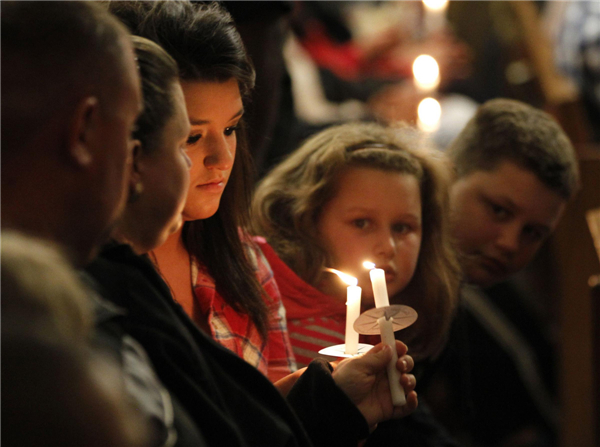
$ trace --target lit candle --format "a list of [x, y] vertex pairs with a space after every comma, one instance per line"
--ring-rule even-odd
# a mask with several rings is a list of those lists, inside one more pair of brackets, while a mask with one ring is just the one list
[[418, 118], [417, 124], [419, 129], [425, 132], [434, 132], [439, 129], [442, 111], [440, 103], [435, 98], [424, 98], [419, 104], [417, 112]]
[[[406, 404], [406, 400], [404, 390], [399, 381], [400, 376], [396, 366], [398, 358], [396, 348], [393, 326], [393, 318], [384, 316], [378, 319], [382, 342], [389, 346], [392, 351], [392, 358], [388, 364], [387, 369], [388, 376], [392, 401], [395, 406], [401, 406]], [[389, 307], [389, 300], [385, 278], [385, 274], [384, 270], [375, 268], [375, 264], [368, 262], [364, 262], [363, 266], [370, 269], [370, 274], [375, 302], [376, 308]]]
[[435, 89], [439, 85], [440, 79], [439, 65], [435, 59], [431, 56], [423, 54], [417, 57], [413, 63], [412, 70], [413, 70], [414, 82], [417, 89], [423, 92], [429, 92]]
[[424, 12], [425, 30], [425, 34], [430, 34], [440, 30], [444, 25], [446, 9], [448, 5], [448, 0], [422, 0], [425, 8]]
[[360, 315], [361, 297], [361, 288], [357, 286], [358, 280], [351, 276], [337, 270], [328, 268], [327, 270], [337, 275], [348, 285], [347, 290], [347, 299], [346, 303], [347, 307], [346, 317], [345, 340], [345, 354], [354, 355], [358, 353], [358, 347], [359, 335], [354, 329], [353, 324]]

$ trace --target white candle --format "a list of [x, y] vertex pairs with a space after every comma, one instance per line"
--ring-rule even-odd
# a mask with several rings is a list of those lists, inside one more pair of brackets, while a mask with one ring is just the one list
[[430, 34], [438, 31], [444, 27], [446, 10], [448, 5], [448, 0], [422, 0], [425, 7], [424, 13], [425, 15], [425, 33]]
[[[392, 401], [395, 406], [401, 406], [405, 404], [406, 400], [403, 388], [399, 383], [400, 376], [396, 366], [398, 358], [396, 348], [393, 326], [393, 318], [388, 319], [384, 316], [378, 319], [382, 342], [389, 346], [392, 351], [392, 358], [388, 364], [387, 370]], [[367, 268], [370, 268], [370, 276], [372, 284], [376, 308], [389, 307], [389, 300], [384, 270], [375, 268], [374, 264], [366, 262], [362, 264]]]
[[346, 301], [347, 308], [346, 317], [345, 340], [345, 353], [351, 355], [357, 354], [358, 347], [359, 335], [354, 329], [353, 324], [360, 315], [361, 297], [361, 288], [355, 285], [351, 285], [347, 287], [347, 303]]
[[327, 268], [326, 270], [336, 274], [341, 280], [348, 284], [347, 291], [346, 306], [347, 304], [345, 336], [345, 354], [354, 355], [358, 352], [359, 333], [354, 330], [353, 324], [360, 315], [361, 299], [361, 288], [357, 286], [358, 280], [351, 276], [335, 269]]
[[387, 320], [385, 316], [378, 318], [378, 321], [380, 327], [382, 342], [389, 346], [392, 351], [392, 358], [387, 366], [387, 371], [391, 395], [394, 406], [402, 406], [406, 404], [406, 399], [404, 390], [400, 382], [400, 375], [396, 367], [398, 358], [396, 348], [393, 326], [393, 318]]

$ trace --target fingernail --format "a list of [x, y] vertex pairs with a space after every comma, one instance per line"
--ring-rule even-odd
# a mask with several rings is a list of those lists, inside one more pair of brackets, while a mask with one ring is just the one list
[[408, 366], [406, 360], [402, 360], [401, 363], [402, 367], [402, 371], [406, 371]]

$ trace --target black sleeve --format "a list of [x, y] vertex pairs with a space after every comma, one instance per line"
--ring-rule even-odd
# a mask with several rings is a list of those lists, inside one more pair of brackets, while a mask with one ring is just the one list
[[339, 387], [335, 383], [331, 374], [331, 367], [327, 362], [321, 359], [316, 359], [310, 363], [307, 369], [294, 386], [288, 396], [288, 401], [300, 419], [315, 446], [352, 446], [369, 435], [369, 428], [365, 419], [356, 407]]

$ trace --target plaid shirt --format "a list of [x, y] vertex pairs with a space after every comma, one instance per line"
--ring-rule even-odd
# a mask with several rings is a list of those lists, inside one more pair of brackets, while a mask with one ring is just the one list
[[192, 282], [194, 286], [194, 297], [200, 311], [196, 316], [203, 318], [207, 321], [213, 338], [220, 344], [237, 354], [264, 374], [273, 382], [295, 371], [296, 365], [287, 330], [285, 309], [282, 303], [279, 290], [271, 269], [261, 250], [255, 244], [247, 243], [246, 248], [256, 272], [258, 279], [270, 298], [266, 300], [269, 316], [268, 337], [264, 342], [255, 326], [247, 315], [239, 313], [232, 309], [216, 291], [214, 282], [208, 273], [206, 267], [200, 264], [192, 258]]

